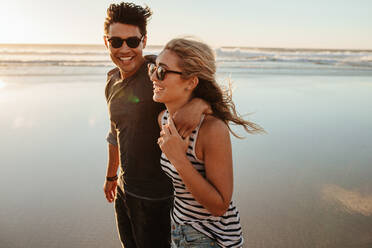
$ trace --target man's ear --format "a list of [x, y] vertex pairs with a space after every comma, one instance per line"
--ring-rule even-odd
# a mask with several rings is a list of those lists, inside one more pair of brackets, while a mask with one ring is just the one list
[[145, 35], [142, 42], [143, 44], [143, 49], [145, 49], [147, 42], [147, 35]]
[[104, 35], [103, 37], [105, 46], [108, 50], [108, 45], [107, 36]]

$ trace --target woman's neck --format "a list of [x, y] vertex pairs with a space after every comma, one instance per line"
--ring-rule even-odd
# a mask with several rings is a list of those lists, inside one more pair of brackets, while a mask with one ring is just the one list
[[171, 116], [175, 113], [185, 105], [192, 99], [189, 98], [187, 99], [182, 100], [175, 102], [173, 102], [165, 103], [165, 105], [168, 111]]

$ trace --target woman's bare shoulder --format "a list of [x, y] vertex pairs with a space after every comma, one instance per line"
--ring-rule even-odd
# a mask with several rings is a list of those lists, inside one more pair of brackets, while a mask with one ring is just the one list
[[202, 136], [206, 138], [210, 138], [218, 136], [229, 136], [229, 130], [227, 124], [220, 119], [214, 116], [210, 115], [206, 115], [202, 124], [199, 131]]

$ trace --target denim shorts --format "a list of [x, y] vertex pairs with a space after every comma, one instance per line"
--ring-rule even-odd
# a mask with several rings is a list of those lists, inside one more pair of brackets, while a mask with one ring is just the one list
[[216, 241], [201, 233], [193, 228], [192, 226], [188, 225], [180, 225], [173, 222], [172, 221], [171, 228], [171, 234], [172, 242], [171, 247], [174, 248], [193, 248], [191, 247], [200, 248], [220, 248], [220, 247], [216, 242]]

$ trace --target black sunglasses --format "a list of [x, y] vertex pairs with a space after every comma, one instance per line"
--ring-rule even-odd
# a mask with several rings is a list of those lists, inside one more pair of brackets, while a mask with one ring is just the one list
[[160, 65], [158, 66], [157, 66], [153, 63], [149, 63], [148, 66], [148, 73], [150, 77], [151, 77], [154, 72], [156, 72], [156, 77], [157, 75], [158, 80], [163, 81], [167, 73], [173, 73], [177, 74], [182, 75], [182, 72], [170, 70], [166, 69]]
[[142, 40], [144, 36], [143, 36], [140, 38], [139, 38], [135, 36], [126, 38], [127, 39], [123, 39], [119, 37], [114, 37], [116, 36], [108, 38], [109, 43], [110, 43], [113, 48], [120, 48], [123, 44], [125, 41], [129, 48], [137, 48]]

